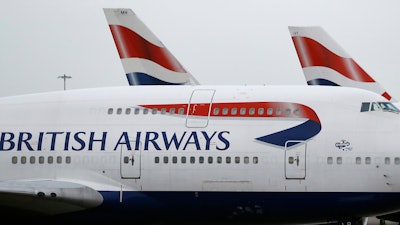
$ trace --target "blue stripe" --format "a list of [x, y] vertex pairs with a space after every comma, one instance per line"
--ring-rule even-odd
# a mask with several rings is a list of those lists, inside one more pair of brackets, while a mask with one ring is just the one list
[[313, 79], [315, 80], [311, 80], [307, 81], [308, 85], [314, 85], [329, 86], [341, 86], [329, 80], [323, 79]]
[[[286, 141], [291, 140], [298, 140], [305, 141], [311, 138], [319, 133], [321, 129], [321, 124], [317, 122], [312, 120], [308, 120], [308, 121], [294, 127], [287, 129], [271, 134], [256, 138], [256, 140], [271, 144], [276, 145], [283, 147], [285, 147], [285, 145]], [[288, 143], [287, 147], [290, 147], [299, 143], [300, 142], [292, 142]]]
[[128, 81], [129, 85], [133, 86], [136, 85], [182, 85], [185, 83], [173, 83], [164, 81], [156, 78], [152, 76], [145, 73], [135, 72], [134, 73], [130, 73], [126, 74]]

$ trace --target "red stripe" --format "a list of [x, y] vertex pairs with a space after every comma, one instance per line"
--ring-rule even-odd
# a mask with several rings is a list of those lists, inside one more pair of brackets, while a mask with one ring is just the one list
[[375, 82], [353, 59], [349, 58], [344, 58], [337, 55], [329, 50], [319, 43], [312, 39], [305, 37], [294, 36], [296, 37], [292, 37], [297, 53], [299, 57], [302, 68], [314, 66], [321, 66], [330, 68], [336, 71], [346, 77], [353, 80], [363, 82]]
[[385, 92], [381, 95], [384, 97], [389, 100], [391, 100], [392, 97], [386, 92]]
[[[210, 116], [215, 117], [219, 117], [242, 118], [246, 117], [259, 118], [306, 118], [321, 123], [316, 113], [312, 109], [307, 106], [300, 104], [296, 103], [280, 102], [237, 102], [235, 103], [211, 103], [211, 109]], [[178, 114], [178, 109], [181, 108], [183, 109], [183, 115], [187, 115], [188, 111], [187, 110], [189, 106], [188, 104], [159, 104], [157, 105], [140, 105], [143, 107], [160, 111], [163, 109], [166, 110], [166, 113], [171, 113], [171, 109], [174, 109], [173, 114]], [[197, 103], [195, 104], [190, 104], [189, 115], [194, 116], [209, 116], [209, 111], [210, 103]], [[240, 113], [241, 108], [247, 109], [244, 114]], [[259, 109], [262, 108], [263, 110], [262, 114], [259, 114]], [[268, 109], [273, 109], [271, 114], [268, 113]], [[236, 113], [234, 114], [232, 113], [234, 108], [236, 108]], [[226, 109], [227, 114], [223, 114], [224, 109]], [[219, 109], [218, 113], [214, 110], [217, 108]], [[254, 110], [252, 114], [250, 111], [250, 109]], [[280, 112], [276, 110], [280, 108]]]
[[183, 67], [170, 52], [166, 48], [162, 48], [153, 44], [149, 42], [139, 35], [133, 31], [125, 27], [117, 25], [110, 25], [110, 29], [114, 39], [119, 55], [121, 59], [126, 58], [140, 58], [147, 59], [156, 63], [160, 65], [169, 70], [177, 72], [186, 73], [186, 71]]

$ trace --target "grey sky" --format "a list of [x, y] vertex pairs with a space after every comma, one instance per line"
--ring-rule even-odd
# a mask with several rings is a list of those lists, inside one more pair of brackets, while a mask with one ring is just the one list
[[227, 85], [232, 84], [305, 85], [305, 80], [287, 26], [320, 25], [376, 80], [395, 98], [400, 99], [400, 69], [399, 62], [400, 44], [399, 40], [400, 0], [373, 1], [369, 0], [308, 0], [249, 0], [204, 0], [198, 1], [166, 0], [38, 0], [34, 1], [18, 0], [0, 0], [0, 25], [1, 29], [0, 42], [0, 96], [5, 96], [59, 90], [63, 90], [63, 81], [57, 77], [64, 74], [74, 77], [67, 81], [67, 89], [72, 89], [128, 85], [103, 12], [103, 8], [131, 8], [191, 73], [203, 84]]

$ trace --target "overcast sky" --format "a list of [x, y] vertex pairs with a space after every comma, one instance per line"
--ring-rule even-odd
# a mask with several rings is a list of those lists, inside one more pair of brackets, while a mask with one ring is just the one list
[[400, 39], [400, 1], [396, 0], [373, 1], [369, 0], [271, 0], [204, 0], [198, 1], [176, 0], [44, 0], [0, 0], [0, 96], [6, 96], [59, 90], [63, 90], [63, 80], [57, 77], [65, 74], [73, 78], [67, 80], [67, 89], [74, 89], [113, 86], [124, 86], [128, 84], [102, 8], [131, 8], [148, 27], [152, 30], [183, 65], [190, 72], [203, 84], [231, 85], [229, 84], [305, 85], [306, 83], [287, 26], [301, 26], [316, 25], [321, 26], [376, 80], [395, 98], [400, 99]]

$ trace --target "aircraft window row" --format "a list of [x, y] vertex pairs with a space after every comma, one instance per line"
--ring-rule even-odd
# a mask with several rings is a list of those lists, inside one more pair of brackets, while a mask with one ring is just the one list
[[[261, 116], [265, 115], [269, 116], [276, 115], [283, 115], [288, 116], [292, 114], [296, 116], [300, 116], [300, 109], [295, 109], [293, 110], [289, 108], [283, 109], [279, 108], [273, 109], [275, 108], [248, 108], [244, 107], [238, 108], [235, 107], [231, 108], [223, 108], [215, 107], [212, 111], [212, 115], [228, 115], [232, 116], [237, 115], [251, 115], [249, 116], [256, 115]], [[152, 109], [144, 108], [119, 108], [113, 109], [115, 108], [109, 108], [107, 112], [109, 115], [114, 114], [121, 115], [123, 114], [128, 115], [132, 114], [136, 115], [141, 114], [145, 115], [149, 114], [153, 114], [153, 115], [158, 113], [163, 114], [177, 114], [182, 115], [186, 114], [185, 108], [181, 107], [182, 108], [170, 108], [167, 112], [167, 108], [161, 108], [159, 113], [157, 108]]]
[[[358, 165], [364, 164], [368, 165], [372, 163], [372, 161], [371, 157], [363, 157], [365, 158], [360, 157], [356, 157], [355, 159], [355, 163]], [[343, 158], [341, 157], [336, 157], [336, 159], [333, 158], [335, 157], [328, 157], [327, 159], [327, 163], [330, 164], [336, 164], [340, 165], [343, 164]], [[392, 163], [392, 159], [389, 157], [384, 157], [383, 163], [386, 165], [390, 165]], [[400, 157], [395, 157], [394, 160], [394, 164], [396, 165], [400, 165]], [[376, 163], [380, 163], [380, 159], [376, 159]]]
[[[63, 158], [62, 156], [58, 156], [56, 157], [50, 156], [46, 157], [42, 156], [37, 157], [33, 156], [28, 157], [24, 156], [18, 157], [17, 156], [13, 156], [11, 162], [12, 160], [12, 164], [18, 164], [16, 163], [24, 164], [28, 164], [26, 163], [33, 164], [37, 164], [35, 163], [44, 164], [52, 164], [54, 163], [59, 164], [63, 163]], [[64, 163], [69, 164], [71, 163], [71, 158], [70, 156], [66, 156], [64, 160]]]
[[[157, 108], [152, 109], [144, 108], [124, 108], [126, 109], [119, 108], [113, 109], [115, 108], [109, 108], [107, 112], [109, 115], [114, 114], [120, 115], [123, 114], [128, 115], [132, 114], [137, 115], [141, 114], [145, 115], [149, 114], [153, 114], [153, 115], [158, 113], [158, 110]], [[167, 111], [167, 108], [161, 108], [160, 112], [159, 113], [164, 114], [168, 114], [166, 113], [173, 114], [177, 114], [181, 115], [185, 114], [185, 109], [183, 108], [170, 108], [168, 113]]]
[[376, 111], [382, 111], [399, 113], [400, 111], [397, 107], [390, 102], [363, 102], [361, 106], [361, 112]]
[[263, 107], [257, 108], [245, 108], [247, 107], [238, 108], [232, 107], [234, 108], [224, 108], [214, 107], [212, 113], [213, 111], [213, 115], [238, 115], [236, 114], [243, 115], [256, 115], [260, 116], [265, 115], [273, 115], [275, 109], [275, 115], [283, 115], [288, 116], [292, 114], [292, 113], [297, 116], [301, 115], [300, 114], [300, 109], [295, 109], [292, 111], [293, 110], [289, 108], [283, 109], [279, 108], [273, 109], [275, 108], [261, 108]]
[[168, 164], [168, 163], [177, 164], [177, 163], [184, 164], [188, 163], [193, 164], [197, 163], [202, 164], [206, 163], [211, 164], [215, 163], [220, 164], [224, 163], [227, 164], [240, 164], [241, 162], [245, 164], [249, 164], [250, 163], [254, 164], [258, 164], [258, 157], [253, 157], [251, 158], [247, 156], [242, 159], [244, 161], [241, 161], [241, 157], [238, 156], [234, 157], [226, 156], [228, 157], [220, 157], [222, 156], [214, 157], [210, 156], [206, 157], [201, 156], [199, 157], [195, 157], [193, 156], [189, 157], [183, 156], [179, 157], [175, 156], [169, 157], [168, 156], [160, 157], [156, 156], [154, 162], [157, 164], [161, 163]]

